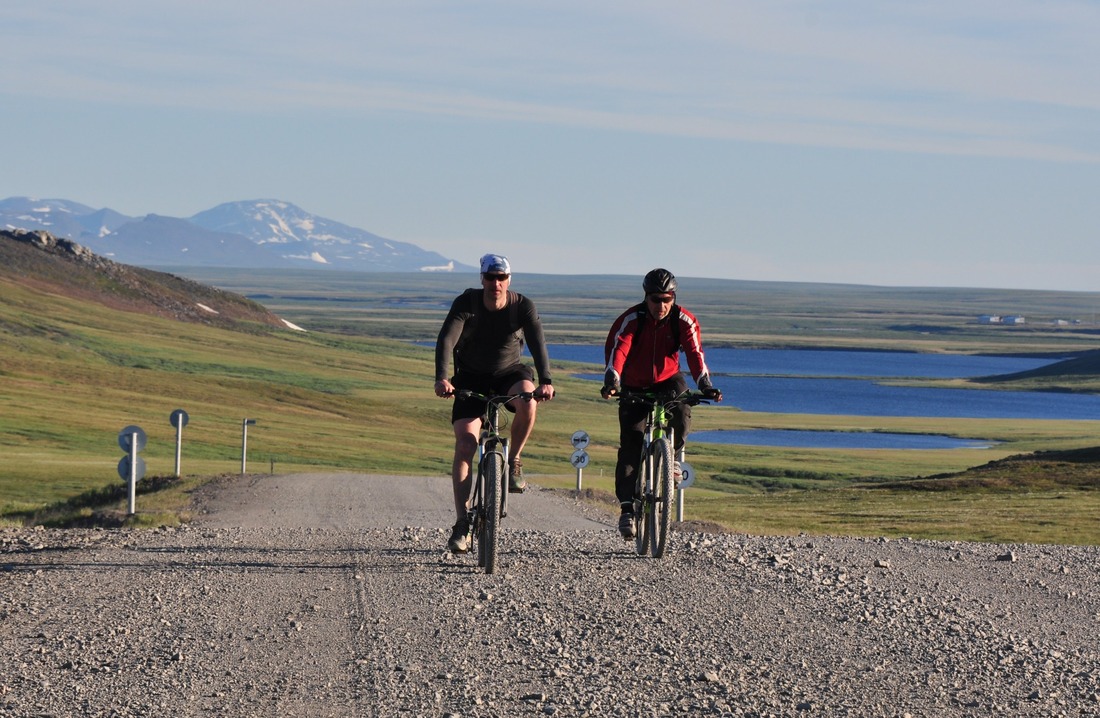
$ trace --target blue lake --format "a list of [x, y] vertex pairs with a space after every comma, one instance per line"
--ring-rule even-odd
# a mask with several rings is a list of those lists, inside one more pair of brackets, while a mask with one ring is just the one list
[[963, 418], [998, 418], [1100, 420], [1100, 397], [1094, 395], [891, 386], [864, 379], [821, 379], [718, 376], [713, 382], [730, 397], [732, 403], [745, 411], [786, 413]]
[[[870, 416], [1100, 420], [1100, 396], [1058, 393], [892, 386], [879, 381], [895, 378], [967, 378], [1027, 371], [1053, 362], [1049, 359], [879, 352], [711, 348], [705, 353], [716, 386], [723, 390], [727, 403], [752, 412]], [[912, 446], [915, 435], [851, 434], [832, 432], [775, 432], [752, 431], [708, 438], [722, 443], [846, 447], [853, 441], [861, 442], [852, 448], [947, 448], [963, 445], [947, 437], [925, 437], [928, 446]], [[603, 365], [603, 346], [551, 345], [549, 354], [556, 360], [568, 360]], [[583, 375], [595, 383], [602, 380], [602, 373]], [[798, 444], [772, 444], [780, 440]], [[978, 445], [987, 446], [989, 442], [977, 440]]]
[[[1051, 363], [1049, 359], [944, 355], [886, 352], [819, 351], [715, 348], [705, 353], [715, 383], [734, 405], [746, 411], [760, 412], [884, 416], [1065, 419], [1100, 419], [1100, 396], [1075, 394], [897, 386], [881, 383], [877, 379], [906, 378], [964, 378], [1025, 371]], [[602, 364], [602, 347], [554, 344], [550, 349], [553, 358]], [[603, 380], [601, 374], [584, 375], [595, 381]]]

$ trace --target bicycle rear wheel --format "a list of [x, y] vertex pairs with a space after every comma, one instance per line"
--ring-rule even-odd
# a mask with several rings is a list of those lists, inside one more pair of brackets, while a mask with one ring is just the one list
[[668, 535], [671, 519], [673, 487], [673, 461], [672, 448], [667, 438], [660, 438], [652, 444], [653, 470], [653, 500], [649, 516], [651, 521], [650, 536], [652, 557], [661, 559], [666, 551]]
[[501, 504], [505, 467], [504, 455], [498, 450], [493, 450], [486, 453], [483, 460], [485, 462], [483, 494], [481, 509], [481, 528], [478, 543], [479, 566], [482, 566], [487, 574], [493, 574], [496, 569], [499, 538], [499, 527], [501, 515]]

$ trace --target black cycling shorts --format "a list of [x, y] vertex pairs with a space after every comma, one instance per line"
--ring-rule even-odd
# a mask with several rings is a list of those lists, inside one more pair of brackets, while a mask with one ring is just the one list
[[[457, 391], [464, 389], [490, 396], [506, 395], [516, 383], [525, 380], [534, 383], [535, 373], [531, 367], [523, 364], [517, 364], [496, 375], [487, 375], [459, 372], [450, 381]], [[452, 410], [452, 423], [461, 419], [471, 419], [483, 417], [486, 409], [484, 401], [472, 398], [463, 399], [455, 398]], [[505, 405], [508, 410], [515, 412], [512, 407]]]

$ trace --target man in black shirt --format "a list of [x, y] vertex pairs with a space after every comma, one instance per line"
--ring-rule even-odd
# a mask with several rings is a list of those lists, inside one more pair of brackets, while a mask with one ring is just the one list
[[[534, 426], [536, 415], [536, 401], [551, 400], [554, 395], [546, 346], [539, 317], [532, 300], [510, 290], [511, 269], [507, 258], [492, 253], [481, 257], [481, 289], [468, 289], [454, 300], [438, 336], [435, 355], [435, 394], [440, 397], [451, 397], [456, 390], [465, 389], [487, 395], [506, 395], [535, 391], [535, 400], [514, 400], [505, 406], [516, 414], [511, 423], [509, 492], [521, 493], [525, 488], [520, 457]], [[469, 547], [468, 504], [473, 483], [470, 475], [473, 456], [477, 448], [485, 406], [482, 400], [456, 398], [452, 411], [455, 445], [452, 476], [457, 521], [447, 546], [453, 553], [465, 553]], [[529, 345], [536, 370], [520, 362], [525, 340]], [[449, 377], [449, 366], [453, 355], [455, 374]], [[537, 371], [538, 385], [534, 382]]]

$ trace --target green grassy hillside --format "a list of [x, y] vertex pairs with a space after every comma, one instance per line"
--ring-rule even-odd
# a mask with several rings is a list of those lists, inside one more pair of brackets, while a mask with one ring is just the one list
[[973, 383], [1002, 388], [1055, 391], [1100, 392], [1100, 350], [1096, 349], [1080, 353], [1076, 356], [1033, 370], [1011, 374], [973, 379]]

